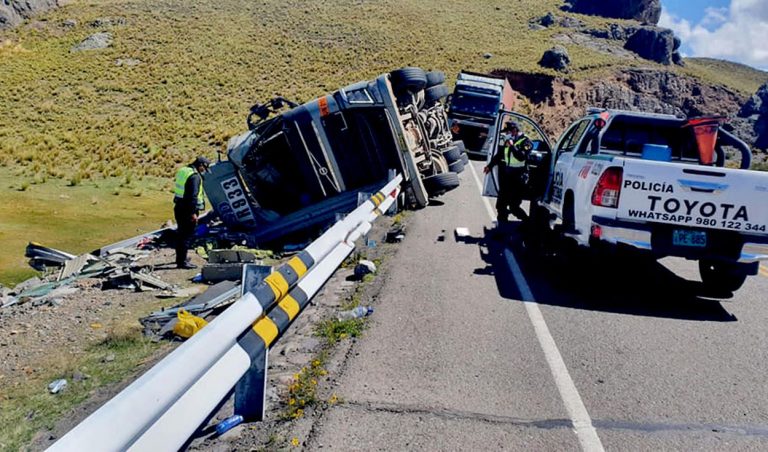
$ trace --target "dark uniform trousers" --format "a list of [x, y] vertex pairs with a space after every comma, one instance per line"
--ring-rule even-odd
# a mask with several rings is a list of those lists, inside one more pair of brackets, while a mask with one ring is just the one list
[[521, 206], [524, 189], [524, 182], [523, 180], [525, 168], [521, 167], [507, 167], [503, 162], [499, 167], [499, 187], [496, 208], [499, 222], [504, 222], [508, 221], [508, 216], [510, 212], [517, 218], [524, 221], [528, 216]]
[[177, 226], [176, 257], [176, 261], [177, 267], [186, 263], [188, 251], [197, 223], [192, 217], [198, 212], [190, 209], [180, 203], [174, 204], [174, 213]]

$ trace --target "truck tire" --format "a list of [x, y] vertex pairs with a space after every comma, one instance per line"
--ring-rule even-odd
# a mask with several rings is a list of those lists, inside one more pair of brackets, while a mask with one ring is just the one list
[[445, 82], [446, 78], [445, 73], [441, 71], [431, 71], [426, 73], [426, 78], [427, 82], [426, 87], [430, 87], [442, 84]]
[[405, 67], [400, 69], [395, 70], [390, 73], [390, 79], [395, 91], [402, 91], [417, 92], [423, 90], [426, 86], [427, 81], [426, 74], [423, 69], [416, 67]]
[[458, 147], [454, 146], [450, 146], [441, 152], [445, 158], [449, 165], [450, 164], [462, 159], [462, 151]]
[[464, 171], [465, 167], [465, 166], [464, 162], [460, 159], [450, 164], [449, 165], [449, 171], [452, 172], [459, 174]]
[[431, 105], [437, 102], [441, 99], [449, 95], [450, 92], [447, 86], [441, 84], [434, 86], [430, 87], [425, 90], [425, 102], [427, 105]]
[[742, 287], [747, 277], [747, 273], [735, 265], [720, 261], [703, 259], [699, 261], [699, 270], [702, 281], [705, 286], [718, 292], [734, 292]]
[[431, 197], [436, 197], [456, 188], [461, 184], [457, 173], [448, 172], [426, 177], [423, 180], [424, 186]]

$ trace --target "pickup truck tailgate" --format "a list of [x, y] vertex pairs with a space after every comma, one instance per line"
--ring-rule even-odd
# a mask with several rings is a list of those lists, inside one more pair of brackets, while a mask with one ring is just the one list
[[752, 234], [766, 234], [768, 230], [768, 173], [755, 171], [708, 167], [633, 159], [622, 159], [624, 167], [617, 218], [624, 220], [671, 224], [695, 228], [706, 228], [737, 231]]

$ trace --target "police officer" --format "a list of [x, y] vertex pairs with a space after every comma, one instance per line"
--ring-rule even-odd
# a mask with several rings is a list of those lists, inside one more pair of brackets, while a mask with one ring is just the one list
[[193, 236], [199, 214], [204, 208], [204, 198], [201, 175], [208, 169], [210, 162], [207, 158], [201, 156], [196, 158], [193, 163], [178, 170], [175, 177], [174, 202], [174, 213], [177, 225], [176, 260], [177, 268], [184, 269], [196, 268], [196, 266], [187, 260], [188, 247]]
[[505, 124], [501, 137], [498, 151], [484, 169], [484, 173], [488, 174], [494, 166], [499, 166], [498, 195], [496, 205], [498, 223], [508, 222], [508, 214], [511, 213], [517, 218], [524, 221], [529, 217], [521, 207], [521, 204], [525, 189], [525, 162], [533, 146], [529, 138], [521, 131], [518, 123], [511, 121]]

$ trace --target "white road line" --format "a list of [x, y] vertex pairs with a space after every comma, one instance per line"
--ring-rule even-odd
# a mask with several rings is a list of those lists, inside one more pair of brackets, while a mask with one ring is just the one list
[[[544, 353], [559, 392], [573, 424], [582, 449], [589, 452], [604, 452], [603, 446], [586, 408], [570, 375], [562, 357], [545, 321], [538, 304], [535, 300], [528, 284], [512, 252], [506, 248], [505, 257], [517, 286], [520, 291], [526, 310], [540, 344]], [[496, 216], [487, 197], [482, 197], [482, 184], [474, 167], [471, 163], [469, 166], [480, 192], [482, 199], [490, 218], [494, 220]]]

